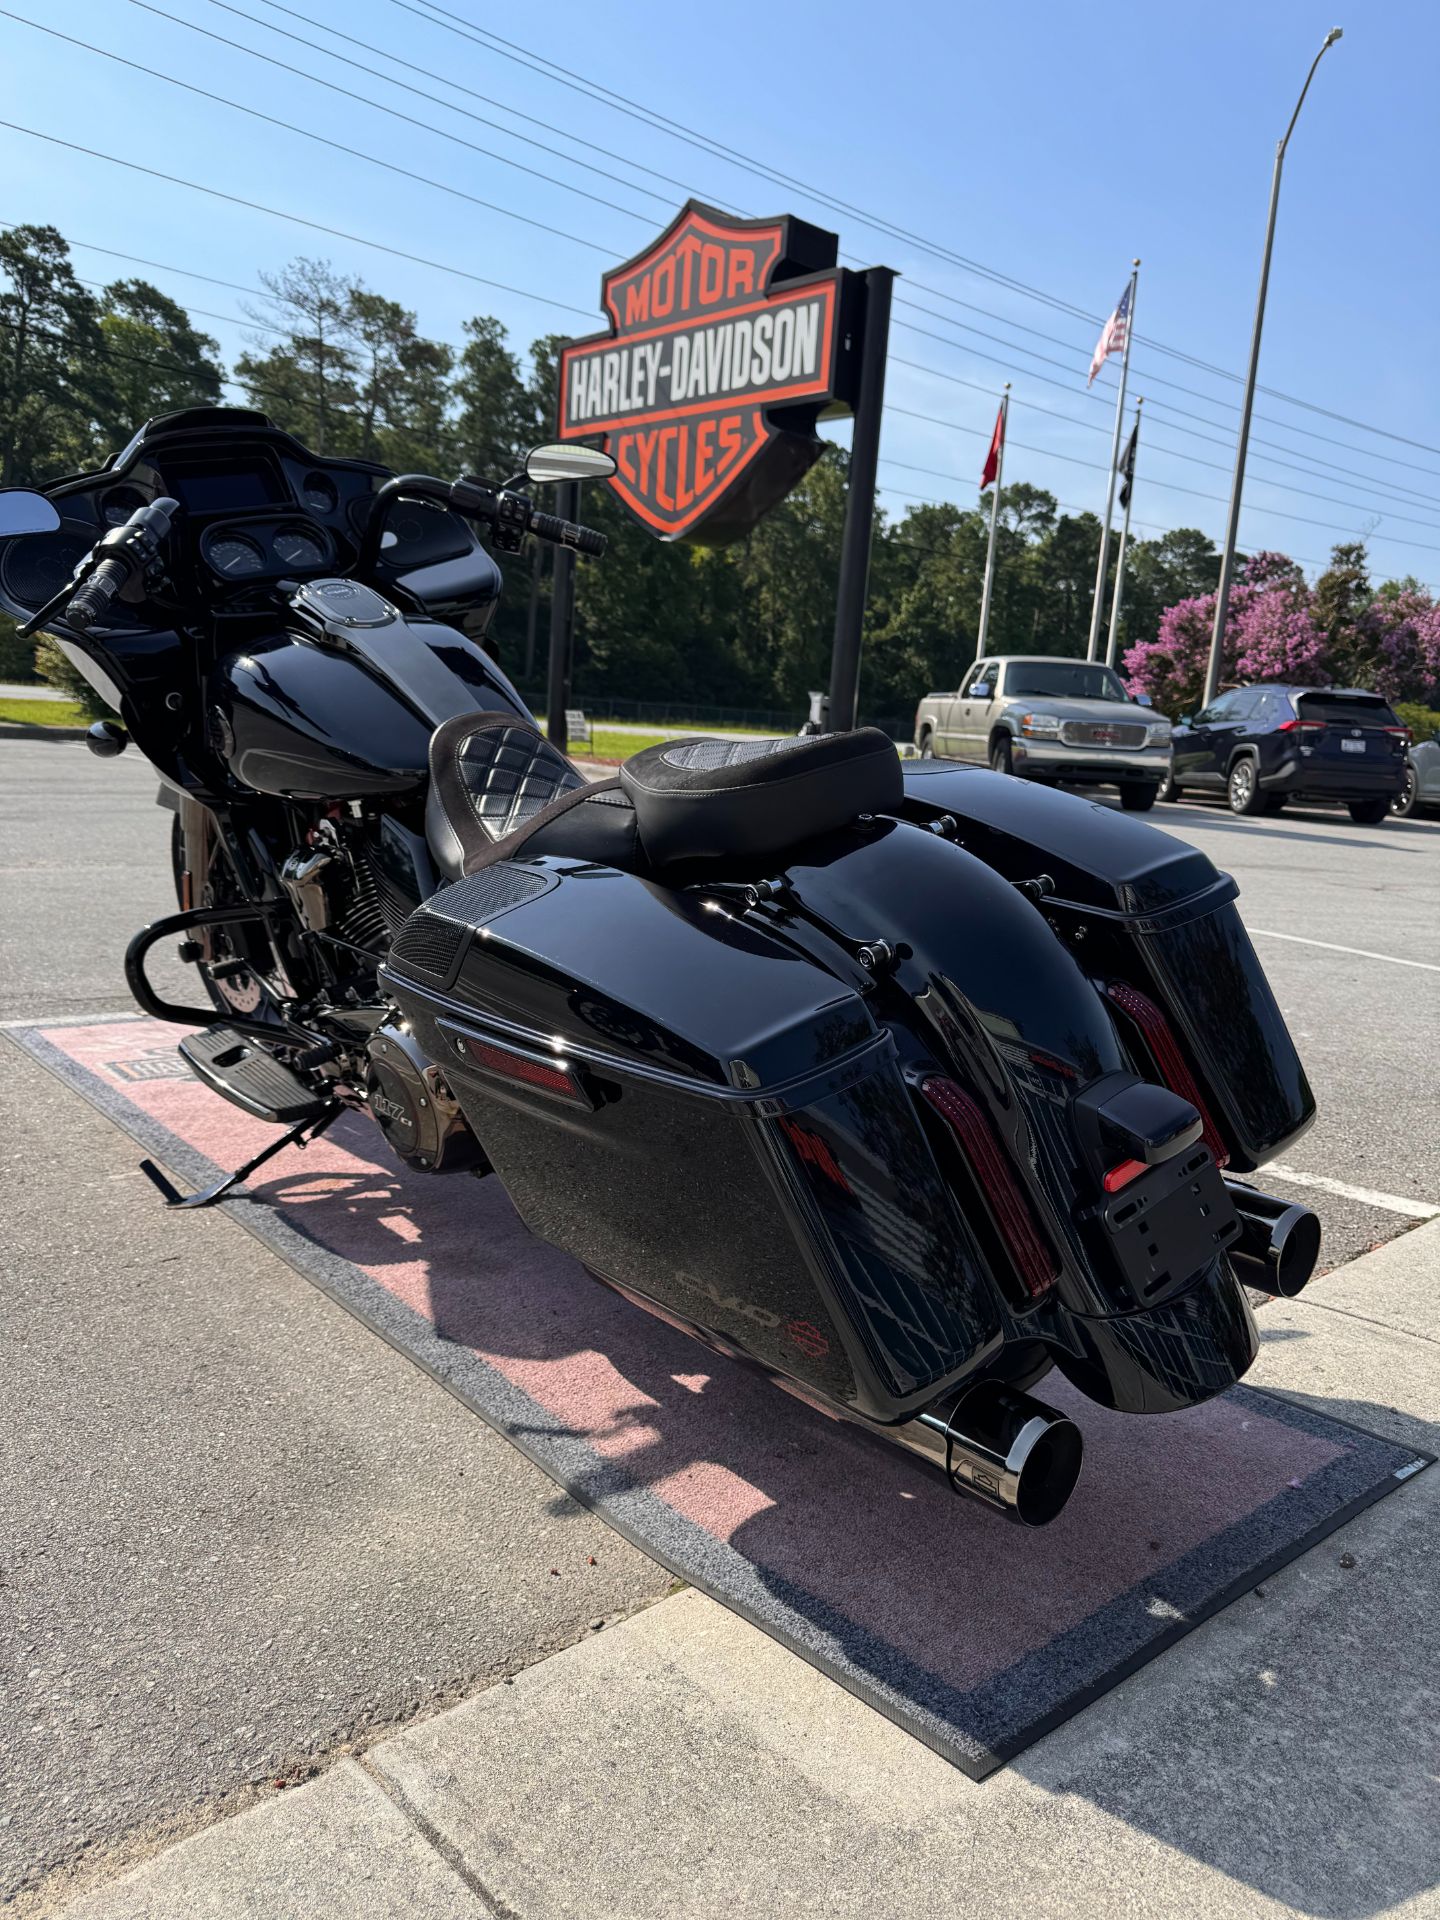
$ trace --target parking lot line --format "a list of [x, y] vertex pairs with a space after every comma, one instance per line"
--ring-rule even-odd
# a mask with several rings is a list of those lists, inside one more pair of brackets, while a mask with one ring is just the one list
[[1440, 972], [1440, 964], [1424, 962], [1280, 932], [1248, 927], [1249, 932], [1260, 937], [1278, 939], [1343, 953], [1431, 971]]
[[1280, 1162], [1271, 1162], [1264, 1168], [1267, 1174], [1294, 1184], [1316, 1188], [1337, 1196], [1420, 1220], [1440, 1218], [1440, 1205], [1389, 1194], [1339, 1181], [1332, 1178], [1291, 1168]]

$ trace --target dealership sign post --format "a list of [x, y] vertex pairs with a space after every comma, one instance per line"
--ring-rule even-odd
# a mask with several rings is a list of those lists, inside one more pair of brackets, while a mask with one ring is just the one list
[[[562, 440], [602, 437], [618, 468], [609, 485], [640, 523], [660, 539], [718, 545], [741, 537], [794, 488], [824, 449], [815, 429], [819, 419], [857, 415], [852, 469], [837, 615], [836, 660], [857, 660], [871, 528], [890, 275], [882, 269], [863, 276], [837, 267], [838, 238], [795, 217], [740, 221], [692, 200], [650, 248], [604, 277], [601, 298], [610, 323], [604, 332], [568, 343], [561, 349], [558, 434]], [[837, 714], [832, 688], [832, 725], [853, 724], [853, 685], [847, 721]]]

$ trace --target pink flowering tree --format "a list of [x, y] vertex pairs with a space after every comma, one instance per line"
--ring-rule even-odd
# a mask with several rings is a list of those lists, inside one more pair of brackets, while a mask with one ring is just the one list
[[1384, 591], [1367, 607], [1357, 623], [1359, 647], [1368, 668], [1367, 683], [1392, 702], [1434, 703], [1440, 696], [1440, 606], [1418, 588], [1406, 587], [1394, 592]]
[[[1275, 679], [1318, 685], [1327, 683], [1323, 640], [1310, 617], [1306, 587], [1299, 566], [1283, 554], [1261, 551], [1249, 559], [1230, 594], [1221, 662], [1221, 684]], [[1155, 640], [1140, 642], [1125, 653], [1123, 665], [1131, 691], [1148, 693], [1157, 708], [1175, 717], [1196, 710], [1202, 699], [1217, 598], [1211, 594], [1181, 601], [1163, 612]]]

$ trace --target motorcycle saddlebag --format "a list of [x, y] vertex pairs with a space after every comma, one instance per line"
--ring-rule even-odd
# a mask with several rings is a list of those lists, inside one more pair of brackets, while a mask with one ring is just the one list
[[435, 894], [400, 930], [385, 967], [386, 984], [448, 1082], [522, 1218], [540, 1236], [677, 1324], [798, 1384], [812, 1398], [882, 1422], [903, 1418], [1003, 1344], [1003, 1313], [980, 1248], [938, 1167], [897, 1064], [894, 1039], [870, 1017], [861, 970], [847, 981], [774, 932], [730, 913], [715, 898], [570, 859], [498, 864]]
[[1018, 779], [1000, 779], [987, 770], [926, 762], [906, 767], [907, 812], [919, 821], [954, 815], [962, 844], [1014, 883], [1050, 877], [1042, 910], [1109, 1003], [1136, 1071], [1191, 1099], [1207, 1122], [1206, 1139], [1219, 1163], [1245, 1173], [1275, 1157], [1312, 1123], [1316, 1106], [1301, 1061], [1234, 903], [1239, 888], [1201, 852], [1141, 821], [1095, 802]]

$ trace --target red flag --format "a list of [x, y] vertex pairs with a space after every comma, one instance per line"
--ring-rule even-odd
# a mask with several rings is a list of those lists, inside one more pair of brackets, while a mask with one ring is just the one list
[[980, 484], [980, 491], [984, 491], [994, 482], [998, 470], [1000, 455], [1004, 444], [1005, 408], [1002, 402], [995, 425]]

